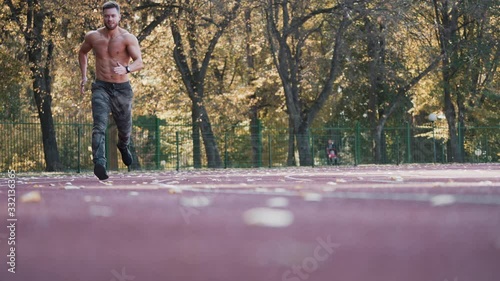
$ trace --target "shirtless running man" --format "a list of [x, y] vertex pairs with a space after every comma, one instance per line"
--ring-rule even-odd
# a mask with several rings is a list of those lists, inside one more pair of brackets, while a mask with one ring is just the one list
[[132, 108], [133, 92], [129, 82], [128, 73], [140, 70], [143, 66], [140, 48], [137, 38], [122, 28], [118, 26], [121, 18], [119, 5], [113, 1], [108, 1], [102, 7], [102, 13], [104, 21], [104, 27], [87, 33], [79, 51], [78, 57], [82, 76], [81, 85], [81, 93], [85, 93], [85, 86], [87, 82], [87, 73], [88, 53], [93, 50], [96, 63], [96, 79], [92, 84], [92, 114], [93, 118], [92, 145], [94, 168], [94, 174], [101, 180], [107, 179], [105, 149], [105, 133], [108, 123], [108, 117], [111, 112], [117, 126], [119, 139], [117, 145], [122, 157], [124, 164], [128, 166], [132, 164], [132, 156], [128, 148], [132, 126]]

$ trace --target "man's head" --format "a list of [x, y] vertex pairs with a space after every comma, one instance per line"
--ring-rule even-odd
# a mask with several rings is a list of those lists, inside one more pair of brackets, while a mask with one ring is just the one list
[[120, 8], [119, 4], [114, 1], [107, 1], [102, 7], [102, 11], [104, 20], [104, 24], [107, 29], [109, 30], [113, 30], [117, 27], [119, 22], [121, 18], [120, 12]]

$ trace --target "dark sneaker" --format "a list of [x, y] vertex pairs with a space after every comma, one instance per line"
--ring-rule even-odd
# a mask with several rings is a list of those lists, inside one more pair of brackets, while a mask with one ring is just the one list
[[94, 167], [94, 175], [96, 175], [100, 180], [104, 180], [108, 178], [109, 178], [108, 173], [106, 171], [106, 167], [100, 164], [95, 164]]
[[100, 180], [105, 180], [109, 178], [109, 176], [107, 174], [106, 169], [103, 165], [99, 164], [95, 164], [94, 169], [94, 173], [99, 179]]
[[129, 150], [128, 147], [122, 148], [118, 147], [119, 150], [121, 154], [123, 163], [127, 166], [129, 166], [132, 164], [133, 158], [132, 160], [132, 155]]

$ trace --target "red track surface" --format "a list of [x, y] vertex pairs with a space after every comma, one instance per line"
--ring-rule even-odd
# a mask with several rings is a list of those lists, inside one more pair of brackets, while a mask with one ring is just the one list
[[[8, 273], [9, 237], [7, 215], [7, 179], [0, 183], [0, 223], [6, 225], [0, 229], [0, 280], [45, 281], [81, 281], [238, 280], [320, 280], [361, 281], [367, 280], [400, 281], [500, 281], [500, 165], [473, 165], [426, 165], [337, 167], [237, 170], [214, 170], [142, 173], [111, 173], [108, 181], [100, 182], [92, 175], [16, 175], [16, 274]], [[41, 195], [41, 201], [21, 202], [33, 190]]]

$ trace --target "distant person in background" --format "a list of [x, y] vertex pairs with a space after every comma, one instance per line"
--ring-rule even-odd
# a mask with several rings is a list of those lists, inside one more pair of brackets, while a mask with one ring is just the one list
[[133, 92], [129, 80], [128, 74], [142, 69], [143, 65], [140, 48], [137, 38], [124, 29], [118, 26], [121, 18], [119, 4], [113, 1], [108, 1], [102, 7], [104, 26], [98, 29], [87, 33], [79, 51], [78, 58], [82, 77], [80, 87], [82, 95], [84, 94], [87, 81], [87, 74], [88, 53], [93, 50], [95, 61], [96, 80], [92, 84], [92, 113], [93, 119], [92, 142], [92, 148], [94, 167], [94, 174], [101, 180], [107, 179], [105, 148], [105, 131], [107, 127], [109, 114], [111, 112], [118, 129], [118, 141], [117, 146], [121, 154], [123, 163], [127, 166], [132, 165], [132, 156], [128, 147], [130, 140], [132, 125], [132, 110]]
[[333, 141], [332, 139], [329, 139], [327, 144], [326, 147], [326, 153], [327, 161], [328, 165], [338, 165], [338, 150], [336, 145]]

